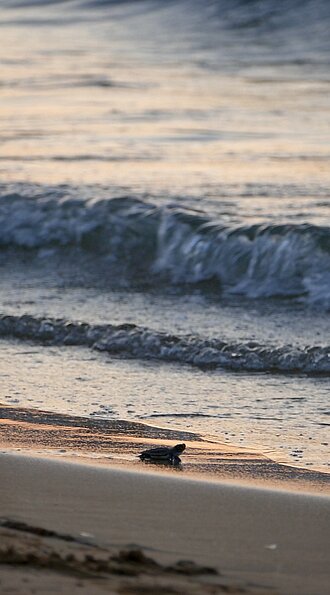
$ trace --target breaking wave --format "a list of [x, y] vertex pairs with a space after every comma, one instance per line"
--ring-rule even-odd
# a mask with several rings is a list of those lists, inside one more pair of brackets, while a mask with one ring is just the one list
[[183, 364], [187, 364], [204, 369], [214, 369], [221, 368], [239, 371], [290, 373], [302, 373], [311, 375], [330, 374], [330, 346], [317, 346], [302, 348], [287, 345], [275, 347], [250, 341], [245, 343], [230, 343], [217, 339], [202, 339], [192, 336], [179, 336], [161, 332], [131, 324], [111, 325], [91, 325], [84, 323], [76, 323], [59, 319], [37, 318], [26, 315], [20, 317], [1, 315], [0, 320], [0, 337], [13, 337], [23, 340], [35, 341], [43, 344], [65, 346], [73, 345], [88, 347], [114, 355], [128, 358], [153, 360]]
[[197, 285], [210, 284], [216, 291], [253, 298], [297, 297], [326, 308], [330, 308], [330, 227], [306, 224], [262, 224], [233, 226], [211, 219], [201, 212], [181, 209], [175, 206], [158, 206], [127, 196], [109, 200], [88, 201], [71, 198], [35, 197], [31, 198], [13, 193], [1, 197], [0, 204], [0, 248], [5, 249], [24, 249], [25, 253], [46, 254], [58, 251], [79, 250], [82, 270], [84, 265], [84, 254], [91, 256], [96, 270], [99, 265], [110, 274], [115, 265], [142, 283], [160, 283]]

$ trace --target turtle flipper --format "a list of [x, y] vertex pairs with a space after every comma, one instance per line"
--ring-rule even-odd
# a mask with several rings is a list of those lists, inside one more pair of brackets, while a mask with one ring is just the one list
[[181, 464], [181, 460], [179, 456], [175, 455], [172, 458], [171, 464], [174, 466], [179, 466]]

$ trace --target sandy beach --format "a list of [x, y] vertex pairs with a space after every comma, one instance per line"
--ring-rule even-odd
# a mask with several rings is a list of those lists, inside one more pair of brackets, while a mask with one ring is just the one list
[[[328, 475], [279, 465], [256, 453], [207, 441], [198, 436], [126, 422], [112, 423], [2, 406], [0, 427], [1, 445], [0, 468], [1, 477], [0, 500], [1, 566], [0, 583], [1, 593], [153, 593], [224, 593], [326, 595], [329, 583], [329, 531], [330, 507]], [[142, 464], [136, 456], [145, 446], [161, 444], [173, 444], [184, 438], [188, 447], [180, 468]]]
[[[330, 503], [327, 497], [190, 479], [167, 474], [162, 475], [82, 464], [76, 464], [29, 456], [2, 454], [0, 460], [2, 482], [0, 493], [2, 523], [1, 532], [1, 592], [29, 593], [68, 592], [155, 593], [278, 593], [315, 595], [327, 593], [329, 577], [329, 525]], [[156, 563], [145, 560], [141, 552]]]

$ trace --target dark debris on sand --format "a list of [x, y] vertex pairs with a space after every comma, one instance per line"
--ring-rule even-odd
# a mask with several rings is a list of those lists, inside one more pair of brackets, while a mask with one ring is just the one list
[[[43, 593], [44, 581], [50, 586], [54, 580], [61, 593], [70, 594], [77, 592], [81, 593], [89, 592], [96, 595], [103, 593], [117, 593], [121, 595], [145, 594], [160, 595], [216, 595], [224, 593], [259, 595], [275, 595], [273, 591], [256, 588], [252, 589], [246, 585], [234, 585], [214, 568], [200, 565], [192, 561], [181, 560], [169, 565], [162, 564], [147, 555], [139, 548], [131, 548], [115, 551], [97, 544], [84, 543], [81, 538], [30, 525], [21, 521], [2, 518], [0, 522], [0, 591], [7, 592], [13, 582], [13, 576], [22, 581], [15, 587], [14, 592], [20, 595], [31, 593]], [[29, 583], [35, 585], [31, 591], [26, 589]]]

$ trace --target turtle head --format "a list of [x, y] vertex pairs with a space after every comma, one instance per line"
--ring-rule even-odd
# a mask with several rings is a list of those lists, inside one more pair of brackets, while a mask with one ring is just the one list
[[184, 443], [180, 443], [182, 444], [176, 444], [178, 445], [174, 446], [173, 450], [175, 454], [175, 455], [179, 455], [185, 450], [186, 446]]

